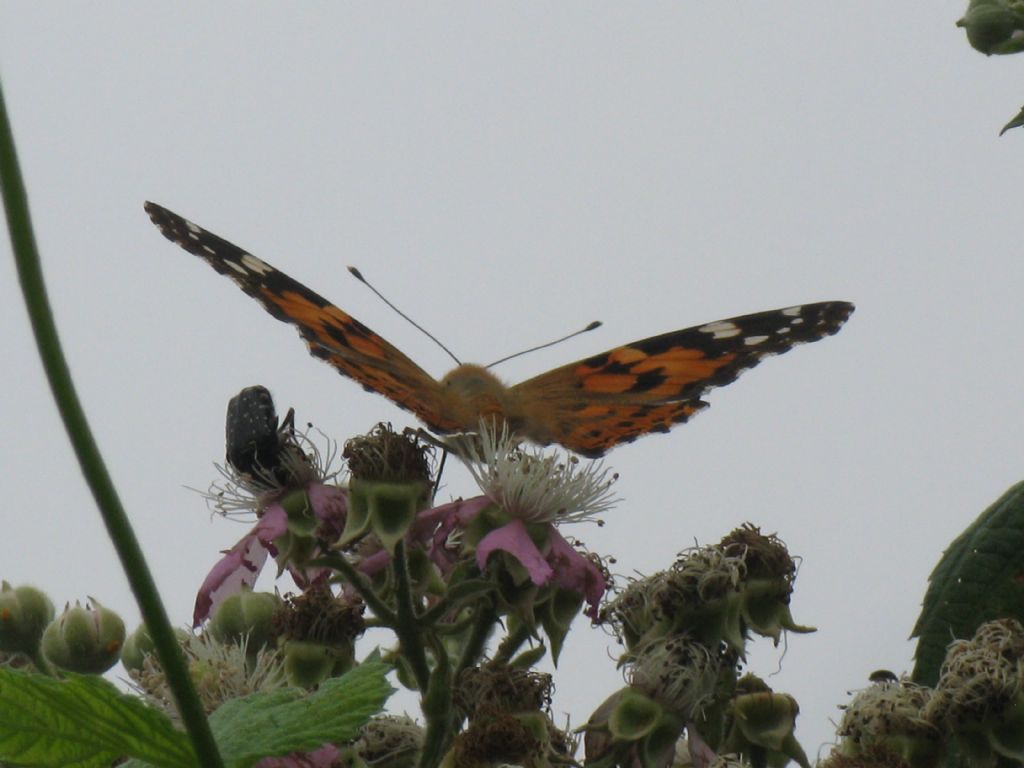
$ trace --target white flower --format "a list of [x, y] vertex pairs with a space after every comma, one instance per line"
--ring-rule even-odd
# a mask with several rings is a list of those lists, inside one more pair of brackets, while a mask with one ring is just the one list
[[502, 421], [500, 427], [493, 421], [481, 420], [479, 439], [464, 441], [460, 456], [484, 494], [509, 514], [527, 523], [556, 523], [585, 521], [611, 508], [618, 500], [610, 489], [619, 476], [605, 468], [601, 460], [583, 462], [576, 456], [525, 448], [510, 434], [507, 424]]

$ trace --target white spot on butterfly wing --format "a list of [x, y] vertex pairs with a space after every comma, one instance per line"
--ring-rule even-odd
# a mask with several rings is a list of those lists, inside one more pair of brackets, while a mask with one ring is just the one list
[[241, 263], [246, 269], [259, 275], [264, 276], [274, 271], [272, 267], [256, 257], [248, 253], [244, 253], [241, 258]]
[[791, 317], [798, 317], [802, 314], [803, 310], [803, 305], [786, 308], [779, 311], [783, 315]]
[[699, 327], [698, 331], [711, 334], [714, 339], [729, 338], [740, 335], [741, 331], [737, 325], [729, 321], [718, 321]]
[[744, 339], [744, 344], [748, 346], [754, 346], [762, 343], [771, 337], [767, 335], [757, 335], [755, 336], [749, 336]]

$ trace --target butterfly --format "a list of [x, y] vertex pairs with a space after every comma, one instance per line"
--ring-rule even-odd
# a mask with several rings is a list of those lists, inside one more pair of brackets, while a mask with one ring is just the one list
[[253, 255], [155, 203], [147, 202], [144, 208], [163, 235], [231, 279], [275, 317], [296, 327], [312, 355], [324, 360], [344, 375], [413, 413], [431, 429], [440, 434], [478, 431], [481, 419], [502, 419], [516, 435], [542, 445], [557, 443], [585, 457], [600, 457], [613, 447], [653, 432], [666, 432], [708, 406], [702, 397], [712, 387], [727, 385], [769, 355], [784, 353], [798, 343], [812, 342], [836, 333], [854, 310], [852, 303], [837, 301], [815, 303], [730, 318], [633, 342], [555, 369], [509, 387], [485, 367], [462, 363], [439, 381], [372, 330], [302, 284]]

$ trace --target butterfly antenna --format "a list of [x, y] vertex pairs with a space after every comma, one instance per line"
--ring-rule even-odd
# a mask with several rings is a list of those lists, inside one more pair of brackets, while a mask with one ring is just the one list
[[490, 368], [514, 358], [555, 345], [582, 334], [596, 329], [602, 325], [602, 321], [593, 321], [585, 327], [558, 339], [512, 354], [495, 361], [485, 367]]
[[366, 279], [356, 267], [349, 266], [348, 271], [368, 288], [389, 307], [417, 329], [424, 334], [442, 349], [454, 360], [457, 365], [462, 365], [461, 361], [437, 338], [396, 306], [385, 297], [371, 284]]

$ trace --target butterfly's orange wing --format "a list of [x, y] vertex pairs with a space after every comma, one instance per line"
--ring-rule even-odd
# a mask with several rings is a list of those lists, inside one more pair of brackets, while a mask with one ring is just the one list
[[296, 327], [313, 356], [323, 359], [344, 375], [354, 380], [370, 391], [378, 392], [413, 413], [431, 428], [441, 432], [454, 431], [462, 426], [443, 417], [441, 385], [403, 353], [357, 320], [290, 277], [231, 243], [154, 203], [148, 201], [144, 208], [164, 236], [205, 261], [217, 271], [230, 277], [244, 292], [257, 300], [273, 316]]
[[634, 342], [534, 377], [511, 389], [522, 410], [527, 436], [543, 443], [556, 442], [585, 456], [600, 456], [613, 446], [652, 432], [665, 432], [709, 405], [700, 398], [710, 388], [726, 385], [769, 355], [784, 353], [797, 344], [815, 341], [837, 332], [853, 311], [853, 305], [845, 302], [823, 302], [735, 317]]

